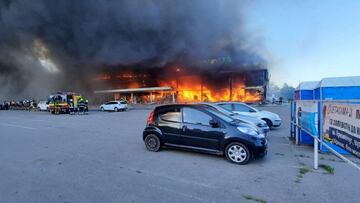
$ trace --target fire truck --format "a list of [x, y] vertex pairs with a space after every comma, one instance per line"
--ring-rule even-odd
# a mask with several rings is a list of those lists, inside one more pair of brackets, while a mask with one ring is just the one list
[[78, 106], [78, 101], [82, 99], [83, 100], [85, 100], [81, 95], [73, 92], [55, 92], [57, 93], [50, 94], [48, 101], [48, 107], [49, 111], [53, 114], [57, 112], [56, 111], [65, 113], [69, 113], [70, 112], [71, 104], [72, 102], [74, 106], [73, 107], [75, 111], [77, 110]]

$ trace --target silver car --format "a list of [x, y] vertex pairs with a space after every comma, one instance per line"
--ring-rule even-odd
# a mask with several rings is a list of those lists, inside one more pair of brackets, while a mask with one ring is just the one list
[[260, 119], [249, 116], [242, 115], [235, 113], [220, 106], [216, 104], [212, 103], [200, 103], [200, 105], [203, 105], [208, 107], [209, 108], [214, 109], [221, 112], [222, 113], [231, 117], [234, 119], [239, 120], [244, 123], [254, 125], [258, 128], [265, 134], [267, 134], [267, 131], [268, 133], [270, 129], [266, 122]]
[[278, 127], [282, 124], [282, 119], [277, 114], [267, 111], [259, 110], [253, 107], [241, 102], [220, 102], [216, 104], [226, 109], [238, 114], [255, 118], [260, 119], [265, 121], [269, 127]]

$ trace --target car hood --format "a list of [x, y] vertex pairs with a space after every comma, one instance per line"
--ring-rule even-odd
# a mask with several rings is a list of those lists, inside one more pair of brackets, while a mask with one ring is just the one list
[[260, 128], [252, 124], [248, 123], [237, 123], [236, 126], [241, 127], [247, 127], [251, 128], [256, 131], [260, 134], [264, 134], [262, 135], [267, 136], [266, 132], [265, 132]]
[[259, 123], [266, 124], [266, 122], [264, 122], [264, 121], [260, 119], [255, 117], [243, 115], [237, 114], [233, 116], [233, 118], [241, 120], [247, 122], [249, 122], [256, 125]]

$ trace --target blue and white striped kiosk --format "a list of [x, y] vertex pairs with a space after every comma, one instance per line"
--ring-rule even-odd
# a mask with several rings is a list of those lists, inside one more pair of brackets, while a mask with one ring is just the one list
[[[309, 144], [313, 146], [314, 140], [308, 132], [312, 132], [312, 134], [319, 137], [321, 141], [322, 141], [336, 151], [342, 154], [348, 154], [349, 152], [338, 146], [327, 141], [326, 137], [326, 133], [323, 133], [324, 123], [324, 118], [326, 114], [326, 108], [323, 107], [330, 104], [360, 104], [360, 76], [354, 76], [350, 77], [338, 77], [324, 78], [320, 81], [301, 82], [295, 91], [294, 101], [291, 107], [291, 118], [292, 122], [291, 131], [291, 135], [298, 144]], [[296, 126], [301, 123], [306, 130], [301, 130], [297, 131]], [[320, 149], [322, 152], [326, 152], [330, 151], [321, 144], [320, 143]]]

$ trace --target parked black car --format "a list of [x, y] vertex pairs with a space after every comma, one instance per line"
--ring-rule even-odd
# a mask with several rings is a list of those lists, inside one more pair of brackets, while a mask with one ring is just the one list
[[220, 155], [225, 155], [228, 160], [234, 163], [241, 164], [247, 164], [251, 158], [265, 156], [267, 152], [267, 141], [264, 135], [257, 130], [254, 126], [242, 123], [220, 112], [212, 110], [201, 105], [177, 104], [172, 105], [165, 105], [157, 107], [151, 113], [148, 118], [147, 125], [143, 133], [143, 138], [146, 148], [150, 151], [159, 151], [162, 146], [172, 147], [185, 149]]

